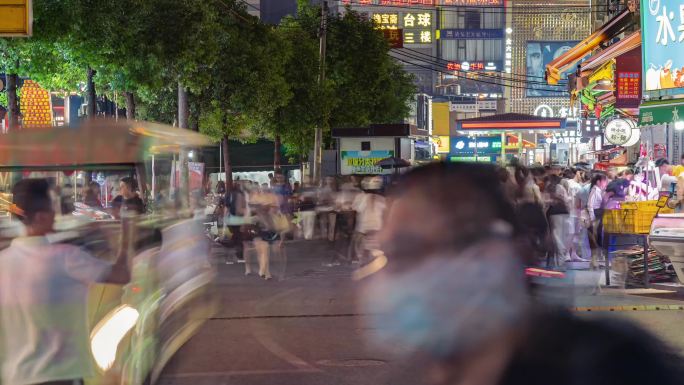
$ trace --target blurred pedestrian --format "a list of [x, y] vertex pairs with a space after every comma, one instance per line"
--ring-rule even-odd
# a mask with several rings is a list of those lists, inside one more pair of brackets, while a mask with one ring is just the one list
[[323, 185], [318, 189], [317, 204], [317, 218], [319, 225], [322, 239], [326, 239], [330, 242], [334, 242], [335, 238], [337, 216], [334, 205], [338, 191], [338, 187], [336, 179], [330, 175], [324, 178]]
[[445, 385], [456, 384], [501, 385], [605, 385], [680, 384], [682, 376], [681, 359], [655, 337], [623, 321], [580, 318], [564, 310], [538, 304], [531, 296], [524, 277], [526, 249], [511, 206], [507, 200], [493, 167], [480, 164], [439, 163], [412, 170], [393, 192], [393, 202], [379, 236], [383, 256], [355, 277], [364, 279], [359, 301], [369, 330], [368, 339], [377, 347], [384, 347], [395, 355], [398, 369], [397, 378], [388, 383], [401, 383], [408, 375], [415, 384]]
[[570, 260], [570, 246], [572, 233], [570, 229], [570, 215], [568, 207], [570, 200], [566, 190], [561, 184], [561, 178], [555, 174], [551, 174], [545, 178], [545, 193], [547, 204], [547, 214], [551, 228], [551, 232], [555, 248], [555, 261], [554, 265], [558, 266]]
[[515, 206], [516, 214], [520, 221], [521, 226], [524, 232], [529, 238], [537, 257], [541, 258], [550, 252], [549, 227], [548, 220], [545, 214], [545, 209], [539, 186], [535, 183], [530, 171], [522, 165], [515, 168], [515, 179], [517, 186], [515, 194]]
[[383, 185], [383, 181], [380, 176], [365, 178], [362, 184], [364, 187], [363, 192], [357, 194], [351, 206], [356, 213], [355, 230], [350, 243], [347, 259], [350, 262], [358, 261], [362, 266], [369, 262], [370, 251], [378, 248], [377, 243], [377, 232], [381, 230], [383, 225], [383, 219], [387, 205], [384, 196], [380, 195]]
[[88, 185], [85, 192], [84, 197], [84, 203], [92, 208], [96, 208], [100, 209], [104, 207], [103, 206], [100, 199], [101, 195], [101, 186], [95, 181], [91, 181]]
[[606, 175], [602, 173], [595, 173], [592, 177], [587, 206], [588, 216], [591, 224], [590, 231], [590, 242], [592, 250], [592, 266], [597, 268], [599, 262], [602, 258], [603, 236], [602, 238], [603, 226], [603, 215], [605, 206], [604, 191], [608, 184], [608, 179]]
[[97, 283], [127, 284], [130, 278], [126, 252], [129, 244], [128, 220], [124, 221], [122, 240], [114, 265], [96, 258], [74, 245], [52, 243], [47, 236], [54, 231], [55, 211], [51, 201], [48, 182], [43, 179], [25, 179], [14, 185], [12, 212], [25, 226], [26, 236], [15, 238], [7, 249], [0, 252], [0, 323], [2, 375], [2, 383], [15, 385], [83, 383], [83, 378], [95, 376], [90, 349], [89, 333], [90, 328], [87, 322], [87, 303], [90, 284]]
[[136, 180], [131, 177], [123, 177], [119, 183], [119, 195], [114, 198], [112, 202], [113, 216], [118, 219], [121, 217], [121, 211], [124, 210], [134, 212], [140, 214], [145, 214], [145, 206], [143, 201], [138, 194], [138, 184]]

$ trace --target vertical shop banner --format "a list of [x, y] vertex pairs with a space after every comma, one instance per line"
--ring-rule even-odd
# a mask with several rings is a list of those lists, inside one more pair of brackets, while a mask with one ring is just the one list
[[379, 161], [394, 156], [394, 151], [388, 150], [377, 150], [373, 151], [341, 151], [340, 155], [341, 165], [341, 174], [345, 175], [358, 174], [382, 174], [391, 172], [391, 170], [385, 170], [375, 164]]
[[641, 0], [643, 71], [645, 78], [644, 89], [648, 91], [684, 87], [684, 0], [679, 0]]
[[[544, 81], [546, 65], [578, 44], [578, 41], [528, 41], [526, 48], [526, 75], [536, 83], [529, 83], [529, 88], [526, 92], [526, 97], [551, 97], [561, 95], [556, 91], [565, 91], [566, 85], [556, 86], [549, 85]], [[561, 74], [561, 80], [567, 80], [568, 74], [574, 72], [574, 67]]]
[[636, 48], [621, 55], [616, 58], [615, 76], [616, 84], [615, 90], [616, 104], [616, 108], [638, 108], [641, 100], [641, 66], [641, 52], [640, 48]]
[[190, 191], [202, 189], [204, 185], [204, 163], [198, 162], [188, 162], [189, 180], [189, 187]]

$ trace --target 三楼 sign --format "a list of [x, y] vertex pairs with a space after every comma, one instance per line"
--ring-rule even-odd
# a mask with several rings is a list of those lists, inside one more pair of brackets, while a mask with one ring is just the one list
[[341, 175], [362, 174], [378, 174], [389, 173], [391, 170], [386, 170], [376, 165], [377, 161], [394, 156], [394, 151], [388, 150], [377, 150], [373, 151], [340, 151], [341, 169]]
[[643, 59], [644, 89], [648, 91], [684, 87], [684, 0], [641, 0], [641, 13], [642, 49]]
[[32, 10], [32, 0], [0, 0], [0, 36], [13, 37], [27, 37], [32, 35], [32, 25], [33, 21]]

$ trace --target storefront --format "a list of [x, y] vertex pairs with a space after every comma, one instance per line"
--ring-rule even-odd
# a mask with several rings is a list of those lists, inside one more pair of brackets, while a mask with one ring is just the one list
[[[547, 118], [521, 114], [509, 113], [505, 114], [468, 119], [457, 121], [456, 126], [451, 132], [449, 153], [448, 160], [453, 161], [467, 161], [508, 163], [515, 158], [527, 165], [539, 161], [537, 156], [538, 144], [541, 139], [542, 149], [546, 143], [550, 149], [553, 137], [558, 142], [557, 136], [566, 132], [566, 118]], [[545, 152], [545, 158], [551, 159], [551, 155]]]
[[376, 124], [366, 128], [341, 128], [332, 130], [332, 136], [336, 141], [336, 146], [338, 153], [338, 165], [337, 170], [339, 174], [344, 175], [386, 174], [393, 171], [380, 168], [376, 163], [384, 158], [397, 157], [406, 160], [413, 164], [430, 161], [433, 155], [431, 149], [427, 130], [422, 130], [413, 125], [407, 124]]

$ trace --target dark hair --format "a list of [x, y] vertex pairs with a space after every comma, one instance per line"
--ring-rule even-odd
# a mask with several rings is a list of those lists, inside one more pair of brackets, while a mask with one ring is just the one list
[[544, 188], [546, 192], [551, 194], [555, 193], [557, 185], [558, 186], [561, 182], [561, 178], [558, 176], [553, 174], [548, 176], [544, 179]]
[[577, 170], [568, 168], [569, 169], [565, 169], [563, 173], [563, 178], [569, 179], [573, 179], [576, 176]]
[[664, 165], [668, 165], [670, 164], [668, 160], [665, 158], [660, 158], [655, 161], [655, 165], [656, 167], [660, 167]]
[[630, 168], [627, 169], [623, 171], [623, 175], [634, 175], [634, 171]]
[[36, 214], [40, 212], [53, 212], [52, 201], [49, 194], [50, 186], [46, 179], [25, 179], [18, 182], [12, 189], [14, 205], [17, 206], [16, 214], [21, 218], [22, 222], [29, 224], [34, 220]]
[[[501, 182], [498, 168], [495, 165], [457, 162], [438, 162], [417, 168], [407, 173], [390, 191], [390, 195], [402, 195], [409, 191], [418, 191], [423, 192], [429, 203], [440, 210], [456, 228], [460, 227], [459, 234], [466, 238], [472, 238], [485, 233], [487, 229], [478, 227], [488, 224], [497, 219], [507, 222], [517, 231], [518, 227], [513, 207], [505, 192]], [[467, 221], [469, 226], [463, 226]]]
[[130, 177], [122, 177], [120, 181], [124, 183], [131, 191], [137, 191], [138, 187], [138, 183], [137, 182], [134, 178]]
[[605, 174], [596, 172], [592, 175], [590, 187], [593, 188], [599, 181], [606, 180], [607, 178], [607, 176]]

